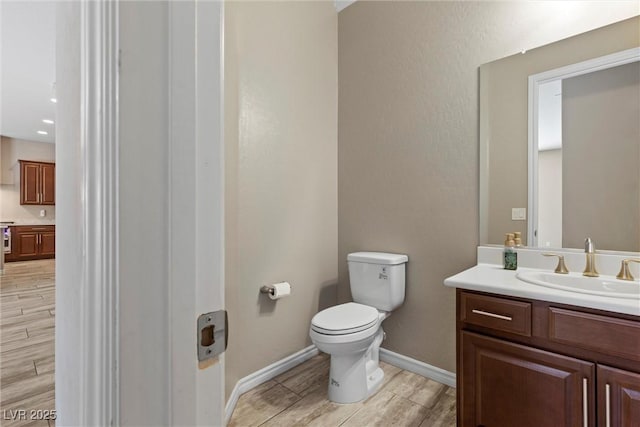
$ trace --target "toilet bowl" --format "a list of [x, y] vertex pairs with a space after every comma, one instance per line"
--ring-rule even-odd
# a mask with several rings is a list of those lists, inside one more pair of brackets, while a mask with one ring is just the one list
[[379, 349], [384, 337], [384, 333], [381, 325], [391, 312], [403, 303], [405, 294], [405, 265], [408, 261], [407, 255], [373, 252], [359, 252], [348, 255], [350, 286], [354, 301], [325, 309], [315, 315], [312, 319], [309, 334], [312, 341], [319, 350], [331, 355], [328, 391], [328, 399], [337, 403], [352, 403], [362, 401], [376, 392], [382, 384], [384, 374], [379, 365]]
[[319, 350], [331, 355], [328, 393], [329, 400], [338, 403], [352, 403], [362, 401], [376, 392], [382, 384], [384, 374], [379, 365], [379, 350], [384, 334], [381, 323], [389, 314], [365, 305], [354, 303], [346, 303], [325, 310], [317, 314], [312, 321], [310, 332], [310, 338]]

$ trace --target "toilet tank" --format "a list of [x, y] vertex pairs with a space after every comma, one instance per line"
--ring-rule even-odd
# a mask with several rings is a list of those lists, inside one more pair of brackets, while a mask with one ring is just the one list
[[405, 295], [405, 265], [408, 261], [408, 255], [376, 252], [357, 252], [348, 255], [348, 263], [350, 287], [354, 302], [371, 306], [383, 311], [392, 311], [403, 303]]

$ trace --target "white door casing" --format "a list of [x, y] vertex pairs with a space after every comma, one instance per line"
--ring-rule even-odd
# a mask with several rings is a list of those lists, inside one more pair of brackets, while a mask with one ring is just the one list
[[[61, 2], [58, 7], [57, 75], [59, 92], [56, 157], [58, 208], [57, 234], [56, 401], [59, 425], [100, 426], [152, 422], [155, 418], [172, 425], [223, 425], [224, 356], [204, 370], [197, 367], [197, 315], [224, 308], [223, 198], [222, 81], [223, 4], [218, 2], [175, 2], [151, 5], [155, 13], [146, 15], [140, 2], [134, 15], [126, 14], [127, 28], [139, 27], [143, 32], [150, 19], [159, 19], [155, 28], [168, 28], [166, 39], [149, 41], [134, 31], [122, 32], [120, 3], [100, 0], [89, 2]], [[153, 122], [167, 136], [156, 141], [166, 160], [164, 176], [149, 184], [165, 212], [154, 212], [167, 227], [156, 232], [166, 234], [166, 247], [149, 247], [142, 264], [163, 266], [163, 285], [147, 280], [144, 268], [133, 272], [119, 264], [133, 238], [123, 224], [132, 207], [124, 207], [123, 189], [130, 183], [132, 159], [123, 160], [120, 145], [133, 139], [124, 132], [144, 134], [144, 129], [132, 129], [130, 120], [120, 128], [120, 108], [130, 113], [140, 107], [141, 100], [121, 92], [119, 65], [120, 42], [135, 36], [134, 44], [150, 61], [166, 63], [164, 90], [168, 106], [148, 105], [164, 114], [164, 119]], [[134, 298], [164, 289], [160, 305], [123, 303], [120, 286], [135, 287]], [[131, 368], [158, 357], [168, 360], [164, 368], [131, 376]], [[158, 355], [153, 342], [146, 342], [143, 325], [153, 324], [155, 336], [167, 345], [168, 355]], [[145, 69], [136, 69], [137, 61], [127, 63], [129, 76]], [[149, 161], [142, 151], [134, 161]], [[159, 42], [164, 53], [155, 57]], [[147, 126], [154, 115], [144, 115]], [[129, 362], [129, 371], [123, 373], [122, 367]], [[147, 52], [144, 43], [154, 43]]]
[[[170, 256], [172, 340], [171, 417], [173, 425], [222, 425], [224, 401], [224, 354], [216, 364], [200, 370], [195, 357], [197, 315], [224, 308], [224, 204], [223, 99], [223, 2], [196, 1], [198, 2], [170, 2], [170, 100], [170, 177], [171, 208], [170, 219]], [[183, 283], [195, 283], [184, 288]]]
[[119, 336], [117, 315], [119, 282], [118, 265], [119, 236], [118, 231], [118, 84], [117, 61], [118, 31], [118, 3], [101, 1], [97, 2], [59, 2], [57, 8], [56, 74], [58, 79], [57, 89], [56, 168], [57, 217], [56, 226], [56, 364], [55, 369], [57, 425], [118, 425], [118, 380], [117, 369]]

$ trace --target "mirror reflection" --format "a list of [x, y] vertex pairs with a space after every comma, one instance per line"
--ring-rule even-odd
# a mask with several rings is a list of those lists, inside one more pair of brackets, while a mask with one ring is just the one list
[[[599, 249], [640, 252], [640, 95], [638, 55], [640, 18], [636, 17], [545, 46], [483, 65], [480, 73], [480, 244], [503, 244], [505, 232], [520, 231], [527, 246], [582, 248], [585, 237], [591, 236]], [[620, 62], [620, 52], [632, 52], [637, 58]]]
[[[531, 246], [552, 247], [579, 247], [585, 236], [590, 236], [605, 247], [628, 251], [640, 251], [640, 229], [637, 224], [640, 212], [640, 68], [637, 48], [627, 51], [588, 61], [563, 69], [530, 77], [529, 103], [538, 113], [530, 115], [531, 135], [529, 157], [530, 170], [528, 191], [533, 202], [529, 208], [529, 232]], [[576, 76], [561, 77], [568, 73]]]

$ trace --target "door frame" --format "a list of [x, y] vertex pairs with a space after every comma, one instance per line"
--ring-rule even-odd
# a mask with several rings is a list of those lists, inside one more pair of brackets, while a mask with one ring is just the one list
[[[171, 356], [171, 425], [224, 425], [224, 353], [211, 364], [199, 365], [195, 353], [197, 347], [196, 322], [198, 315], [224, 309], [224, 172], [223, 107], [224, 3], [210, 0], [169, 2], [169, 40], [170, 109], [169, 113], [170, 203], [169, 221], [170, 225], [170, 274]], [[184, 334], [191, 330], [195, 334]]]
[[[80, 100], [79, 117], [72, 115], [66, 130], [79, 127], [78, 138], [62, 149], [57, 147], [59, 186], [73, 185], [62, 193], [59, 212], [69, 216], [59, 219], [61, 231], [69, 231], [57, 239], [58, 258], [56, 275], [64, 278], [56, 289], [57, 300], [68, 312], [56, 314], [56, 405], [59, 423], [66, 425], [118, 425], [129, 417], [120, 410], [120, 387], [125, 378], [120, 377], [120, 330], [126, 330], [120, 299], [120, 285], [129, 279], [119, 267], [121, 241], [119, 211], [120, 166], [119, 161], [119, 54], [120, 50], [119, 3], [108, 0], [97, 0], [69, 6], [64, 15], [80, 38], [79, 83]], [[166, 125], [168, 161], [166, 177], [157, 183], [167, 194], [166, 214], [169, 237], [165, 252], [168, 275], [165, 307], [137, 307], [133, 316], [156, 316], [170, 346], [168, 371], [157, 374], [165, 377], [162, 401], [153, 404], [165, 406], [171, 425], [222, 425], [224, 421], [224, 354], [208, 366], [198, 365], [196, 320], [199, 314], [224, 309], [224, 176], [223, 125], [223, 2], [193, 1], [167, 3], [168, 35], [166, 40], [168, 76], [167, 87], [168, 100]], [[69, 108], [74, 100], [59, 102], [59, 108]], [[147, 385], [143, 382], [139, 384], [142, 392]], [[72, 292], [74, 301], [66, 299]]]
[[[118, 362], [119, 358], [119, 231], [118, 202], [119, 198], [118, 131], [118, 90], [119, 2], [100, 0], [89, 2], [59, 4], [57, 8], [57, 41], [58, 99], [56, 159], [59, 166], [56, 170], [58, 213], [56, 241], [56, 358], [55, 377], [57, 422], [64, 425], [117, 425], [120, 419]], [[66, 51], [79, 46], [79, 55], [67, 55]], [[64, 61], [61, 65], [61, 51], [65, 52]]]

